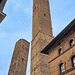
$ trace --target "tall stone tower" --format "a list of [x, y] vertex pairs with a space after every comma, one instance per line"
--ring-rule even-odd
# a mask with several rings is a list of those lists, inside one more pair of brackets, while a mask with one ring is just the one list
[[26, 75], [26, 70], [28, 57], [29, 47], [29, 44], [30, 46], [29, 42], [25, 41], [27, 40], [21, 39], [16, 43], [15, 47], [12, 59], [9, 71], [8, 75]]
[[0, 24], [5, 17], [7, 15], [4, 13], [3, 12], [4, 7], [7, 0], [0, 0]]
[[48, 56], [41, 53], [40, 52], [53, 38], [52, 28], [51, 21], [50, 12], [49, 5], [49, 1], [47, 0], [33, 0], [33, 25], [32, 29], [33, 27], [32, 32], [32, 38], [31, 53], [31, 75], [49, 75], [49, 71], [48, 60]]

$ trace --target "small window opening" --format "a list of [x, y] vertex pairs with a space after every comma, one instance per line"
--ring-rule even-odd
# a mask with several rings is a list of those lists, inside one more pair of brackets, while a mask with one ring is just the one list
[[46, 16], [46, 14], [43, 15]]
[[72, 66], [75, 67], [75, 55], [71, 58], [72, 64]]
[[0, 0], [0, 4], [2, 1], [3, 0]]
[[23, 57], [22, 59], [22, 63], [24, 61]]
[[59, 52], [59, 54], [62, 54], [62, 51], [60, 47]]
[[73, 46], [74, 44], [73, 38], [71, 41], [70, 39], [70, 46]]
[[64, 65], [62, 62], [60, 65], [60, 73], [61, 73], [65, 72]]

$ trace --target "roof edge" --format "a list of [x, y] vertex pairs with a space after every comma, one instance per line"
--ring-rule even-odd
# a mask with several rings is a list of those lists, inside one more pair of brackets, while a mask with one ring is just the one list
[[[62, 30], [50, 43], [40, 52], [43, 53], [48, 54], [50, 50], [49, 50], [52, 46], [53, 43], [55, 43], [61, 39], [74, 25], [75, 23], [75, 18]], [[67, 32], [66, 30], [67, 28]], [[65, 31], [66, 31], [66, 32], [65, 33]], [[63, 34], [63, 35], [62, 36], [62, 34]], [[60, 38], [60, 36], [61, 36], [61, 37]]]

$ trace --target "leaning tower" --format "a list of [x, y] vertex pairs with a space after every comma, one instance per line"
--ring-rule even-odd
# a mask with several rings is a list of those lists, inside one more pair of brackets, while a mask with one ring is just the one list
[[51, 19], [49, 5], [49, 0], [33, 0], [33, 22], [32, 31], [32, 35], [31, 50], [31, 75], [50, 75], [49, 72], [48, 60], [48, 56], [40, 53], [40, 52], [53, 38], [52, 27], [51, 23]]
[[9, 70], [8, 75], [26, 75], [26, 71], [27, 65], [28, 55], [30, 43], [27, 41], [23, 39], [19, 39], [21, 40], [17, 41], [15, 46], [12, 58]]
[[0, 0], [0, 24], [2, 22], [6, 15], [7, 14], [3, 13], [3, 11], [5, 4], [7, 0]]

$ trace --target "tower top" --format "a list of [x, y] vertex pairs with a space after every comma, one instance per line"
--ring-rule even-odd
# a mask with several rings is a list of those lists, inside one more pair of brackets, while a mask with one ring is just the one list
[[32, 41], [36, 36], [39, 32], [40, 32], [51, 37], [53, 37], [52, 29], [51, 20], [50, 12], [49, 5], [49, 0], [33, 0], [33, 25], [32, 29], [33, 27], [32, 31], [33, 29], [32, 34]]

